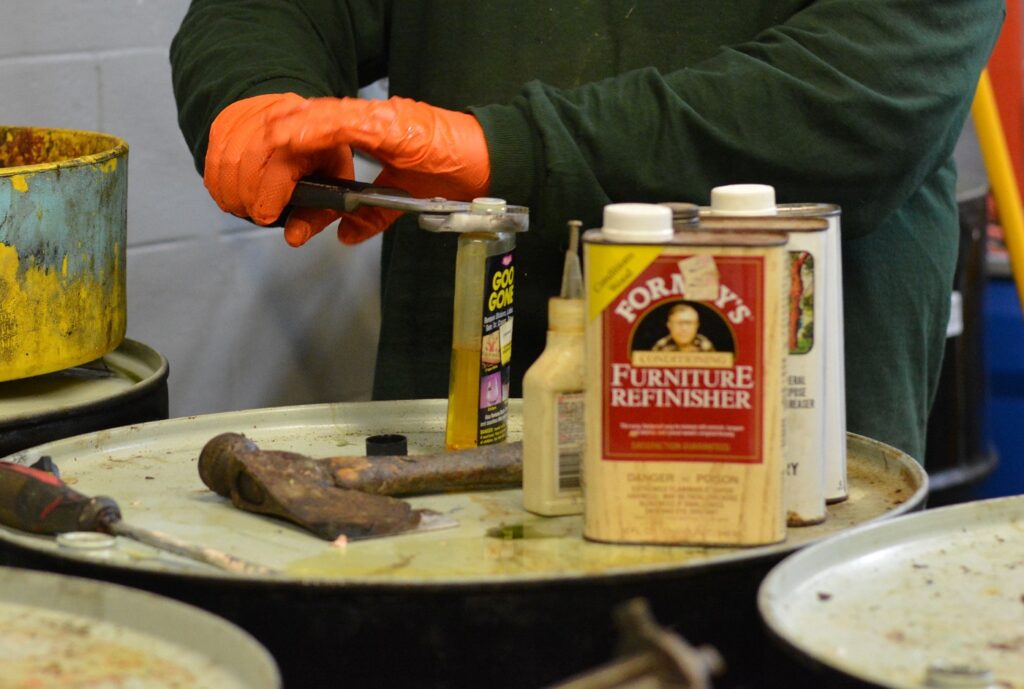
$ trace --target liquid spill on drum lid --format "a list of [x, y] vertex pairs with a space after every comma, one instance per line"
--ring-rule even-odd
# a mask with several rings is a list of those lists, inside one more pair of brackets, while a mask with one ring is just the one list
[[78, 689], [243, 689], [238, 680], [216, 666], [212, 660], [169, 643], [113, 623], [11, 603], [0, 603], [0, 666], [2, 670], [1, 686], [22, 689], [64, 687]]
[[[582, 539], [582, 520], [577, 516], [555, 518], [525, 517], [519, 508], [520, 491], [497, 491], [473, 495], [470, 501], [484, 513], [465, 520], [457, 529], [376, 540], [377, 557], [361, 557], [351, 549], [330, 549], [316, 556], [291, 562], [286, 569], [288, 574], [300, 576], [394, 577], [407, 581], [451, 580], [484, 576], [502, 577], [573, 571], [580, 576], [636, 567], [678, 565], [687, 560], [708, 559], [708, 549], [653, 546], [622, 547], [591, 542]], [[509, 529], [494, 531], [489, 537], [484, 525], [495, 522], [507, 525]], [[502, 533], [519, 533], [522, 537], [506, 538]], [[458, 521], [460, 513], [456, 511], [447, 514]], [[441, 502], [435, 498], [429, 504]]]

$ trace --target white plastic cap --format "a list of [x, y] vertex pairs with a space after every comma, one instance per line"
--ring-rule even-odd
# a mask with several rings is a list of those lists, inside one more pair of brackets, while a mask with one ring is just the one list
[[604, 208], [602, 234], [614, 241], [665, 241], [673, 238], [672, 211], [667, 206], [656, 204], [632, 203], [607, 204]]
[[475, 212], [498, 213], [504, 213], [507, 209], [507, 204], [505, 199], [489, 197], [477, 197], [472, 200], [470, 208]]
[[716, 187], [711, 190], [711, 213], [719, 215], [777, 215], [774, 186], [759, 184], [735, 184]]

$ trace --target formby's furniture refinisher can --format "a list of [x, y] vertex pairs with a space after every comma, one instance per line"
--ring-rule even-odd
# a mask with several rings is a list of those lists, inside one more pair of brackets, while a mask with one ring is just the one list
[[783, 286], [786, 234], [766, 231], [711, 233], [698, 230], [673, 233], [671, 209], [659, 204], [613, 204], [605, 207], [603, 228], [584, 233], [587, 374], [584, 479], [584, 536], [604, 542], [745, 545], [773, 543], [785, 538], [782, 487]]

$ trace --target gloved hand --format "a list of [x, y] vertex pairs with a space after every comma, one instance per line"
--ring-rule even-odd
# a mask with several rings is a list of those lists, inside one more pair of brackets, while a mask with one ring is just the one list
[[[300, 105], [306, 100], [293, 93], [254, 96], [238, 101], [225, 108], [216, 118], [211, 126], [204, 170], [204, 182], [211, 195], [222, 209], [238, 216], [250, 218], [257, 224], [266, 225], [275, 221], [288, 203], [296, 182], [302, 177], [315, 173], [350, 179], [354, 175], [351, 151], [347, 146], [340, 145], [300, 154], [272, 145], [265, 128], [265, 115], [273, 106]], [[288, 239], [294, 237], [307, 238], [320, 231], [340, 215], [336, 210], [297, 208], [290, 213], [285, 226], [285, 238], [293, 245], [301, 244]]]
[[[360, 149], [380, 161], [384, 168], [375, 181], [376, 185], [404, 189], [414, 196], [427, 198], [437, 196], [455, 200], [469, 200], [487, 194], [490, 177], [490, 164], [486, 141], [481, 126], [472, 115], [451, 111], [408, 99], [394, 97], [384, 102], [352, 98], [315, 98], [304, 101], [282, 100], [266, 110], [265, 119], [269, 144], [290, 158], [314, 157], [338, 150]], [[374, 207], [362, 207], [351, 213], [342, 213], [338, 234], [342, 242], [351, 244], [363, 241], [386, 229], [402, 213]], [[290, 231], [286, 237], [291, 244], [301, 244], [320, 229], [310, 225], [306, 237]]]

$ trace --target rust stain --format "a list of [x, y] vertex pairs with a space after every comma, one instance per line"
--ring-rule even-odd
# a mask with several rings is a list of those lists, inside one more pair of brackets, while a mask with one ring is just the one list
[[[0, 127], [0, 174], [4, 173], [4, 168], [16, 168], [28, 166], [61, 164], [67, 161], [92, 157], [100, 159], [121, 153], [127, 148], [123, 141], [114, 136], [84, 131], [31, 127]], [[116, 158], [112, 158], [100, 169], [104, 172], [114, 172], [117, 168]]]

